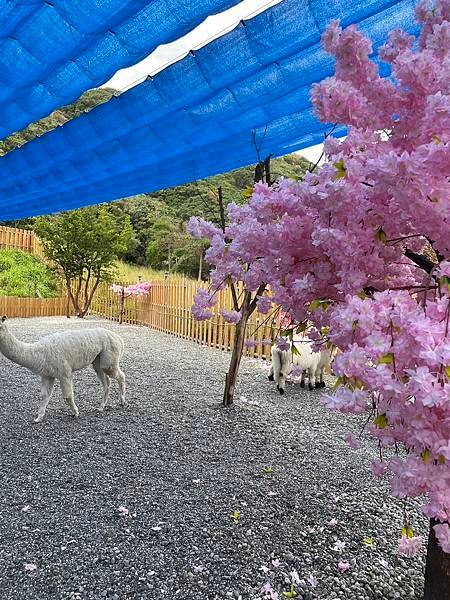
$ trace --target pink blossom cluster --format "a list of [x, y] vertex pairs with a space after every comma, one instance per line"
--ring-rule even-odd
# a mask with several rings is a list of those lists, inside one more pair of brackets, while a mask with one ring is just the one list
[[223, 309], [219, 312], [227, 323], [234, 323], [234, 324], [238, 323], [241, 318], [241, 312], [239, 311]]
[[418, 536], [414, 536], [402, 535], [398, 541], [398, 553], [407, 557], [413, 557], [417, 555], [420, 551], [422, 547], [423, 541], [422, 537]]
[[323, 397], [326, 407], [357, 414], [372, 410], [370, 432], [379, 442], [380, 448], [406, 446], [409, 455], [372, 463], [375, 476], [389, 475], [394, 496], [424, 496], [424, 513], [440, 522], [434, 529], [443, 550], [450, 552], [450, 337], [449, 333], [450, 245], [450, 17], [450, 0], [420, 3], [415, 14], [422, 27], [417, 48], [411, 35], [395, 30], [377, 54], [391, 66], [392, 78], [380, 78], [377, 65], [371, 58], [372, 44], [354, 25], [344, 30], [334, 21], [323, 36], [324, 48], [336, 56], [335, 74], [312, 89], [313, 104], [320, 120], [348, 125], [350, 131], [344, 142], [329, 137], [325, 144], [327, 162], [316, 172], [308, 173], [302, 181], [281, 180], [272, 187], [258, 183], [247, 206], [228, 205], [229, 224], [225, 232], [200, 220], [191, 219], [191, 233], [211, 239], [206, 258], [215, 267], [212, 276], [214, 288], [222, 289], [231, 281], [242, 281], [248, 290], [255, 291], [263, 281], [272, 287], [271, 299], [297, 323], [313, 323], [312, 339], [332, 341], [341, 351], [333, 366], [339, 378], [336, 393]]
[[111, 285], [110, 288], [112, 291], [118, 295], [122, 295], [122, 293], [125, 297], [138, 296], [142, 296], [147, 295], [150, 291], [152, 286], [152, 282], [148, 281], [140, 282], [127, 286], [123, 286], [116, 284]]
[[211, 309], [216, 305], [217, 301], [217, 297], [213, 294], [210, 293], [203, 288], [199, 288], [194, 298], [194, 303], [192, 307], [192, 314], [196, 320], [206, 320], [212, 318], [212, 313]]

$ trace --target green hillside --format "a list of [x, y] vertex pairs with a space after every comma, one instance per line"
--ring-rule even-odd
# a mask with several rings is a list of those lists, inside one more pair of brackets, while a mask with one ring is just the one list
[[59, 284], [57, 278], [54, 274], [45, 264], [35, 257], [23, 251], [6, 249], [0, 250], [0, 295], [8, 296], [27, 297], [38, 297], [42, 298], [55, 297], [59, 296]]

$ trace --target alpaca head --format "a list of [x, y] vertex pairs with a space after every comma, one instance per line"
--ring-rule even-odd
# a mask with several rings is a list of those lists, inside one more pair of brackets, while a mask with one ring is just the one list
[[0, 334], [6, 330], [6, 323], [5, 323], [7, 318], [6, 315], [2, 315], [4, 316], [0, 317]]

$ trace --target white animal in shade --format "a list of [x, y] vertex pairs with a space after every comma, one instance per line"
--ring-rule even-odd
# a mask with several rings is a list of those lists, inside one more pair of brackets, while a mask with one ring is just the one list
[[120, 402], [123, 406], [125, 402], [125, 376], [119, 365], [124, 348], [123, 339], [118, 335], [104, 328], [84, 329], [59, 332], [44, 337], [34, 343], [26, 343], [19, 340], [10, 332], [6, 324], [6, 315], [0, 318], [0, 352], [7, 358], [15, 363], [25, 367], [41, 377], [41, 399], [35, 423], [42, 421], [52, 394], [55, 380], [59, 379], [63, 396], [74, 417], [78, 417], [79, 412], [74, 400], [73, 385], [73, 372], [92, 365], [103, 387], [104, 394], [98, 410], [103, 411], [109, 399], [110, 385], [110, 378], [116, 379], [119, 385]]
[[294, 344], [297, 352], [292, 353], [292, 348], [286, 351], [282, 350], [275, 345], [271, 349], [272, 361], [269, 376], [269, 380], [277, 382], [277, 388], [282, 395], [285, 392], [286, 380], [293, 366], [298, 366], [302, 369], [301, 380], [301, 387], [305, 387], [305, 378], [307, 374], [309, 380], [308, 385], [309, 389], [325, 387], [324, 378], [324, 369], [330, 365], [332, 355], [332, 351], [325, 348], [319, 352], [312, 351], [312, 340], [305, 337], [294, 338]]

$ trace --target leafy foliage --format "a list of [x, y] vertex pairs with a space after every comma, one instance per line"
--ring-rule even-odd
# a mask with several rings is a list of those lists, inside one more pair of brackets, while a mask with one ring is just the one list
[[[192, 240], [186, 232], [186, 221], [191, 214], [206, 217], [217, 225], [220, 221], [220, 215], [218, 195], [218, 187], [222, 189], [225, 205], [232, 201], [241, 204], [247, 202], [244, 191], [253, 185], [254, 177], [254, 167], [250, 166], [203, 180], [149, 194], [143, 194], [110, 204], [113, 210], [129, 215], [139, 243], [134, 250], [126, 255], [126, 260], [138, 264], [148, 264], [151, 268], [183, 273], [196, 278], [199, 271], [201, 251], [205, 249], [206, 244]], [[272, 177], [280, 176], [302, 178], [309, 166], [309, 162], [295, 155], [289, 155], [272, 161]]]
[[22, 251], [6, 249], [7, 250], [0, 250], [0, 295], [23, 297], [32, 297], [47, 298], [59, 296], [59, 284], [58, 279], [48, 266], [32, 255]]
[[[94, 206], [49, 217], [39, 217], [35, 224], [35, 230], [42, 242], [47, 258], [52, 261], [63, 277], [75, 309], [80, 317], [86, 314], [96, 288], [101, 281], [111, 280], [116, 260], [136, 243], [132, 226], [128, 217], [114, 214], [104, 206], [98, 207]], [[83, 301], [79, 298], [84, 281]], [[73, 294], [71, 287], [76, 280], [76, 288]]]

